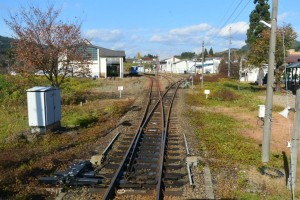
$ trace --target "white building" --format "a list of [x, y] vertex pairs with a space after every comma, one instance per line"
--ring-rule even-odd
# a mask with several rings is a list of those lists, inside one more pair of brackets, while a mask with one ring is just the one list
[[112, 77], [118, 77], [123, 78], [124, 72], [124, 68], [123, 63], [125, 59], [125, 51], [120, 51], [112, 50], [93, 45], [90, 44], [87, 48], [88, 53], [90, 53], [92, 58], [92, 64], [89, 65], [92, 77], [105, 77], [103, 78]]
[[[109, 77], [118, 77], [123, 78], [124, 72], [124, 68], [123, 63], [125, 59], [125, 51], [120, 51], [112, 50], [97, 46], [91, 44], [91, 43], [87, 42], [87, 46], [86, 50], [89, 55], [91, 58], [88, 65], [90, 74], [93, 77], [99, 78], [100, 77], [106, 78]], [[81, 71], [80, 73], [80, 68], [76, 69], [76, 63], [72, 63], [72, 77], [73, 75], [77, 76], [78, 73], [80, 77]], [[63, 60], [67, 58], [61, 57], [62, 61]], [[58, 66], [59, 69], [62, 66]]]
[[[259, 68], [257, 67], [253, 68], [247, 68], [241, 69], [240, 73], [241, 73], [240, 81], [245, 82], [260, 82], [258, 81], [259, 77]], [[262, 77], [261, 75], [262, 79], [263, 79], [267, 73], [268, 69], [268, 65], [266, 64], [262, 66], [263, 71], [262, 72]]]
[[[218, 67], [219, 69], [220, 60], [216, 59], [208, 59], [203, 63], [204, 67], [204, 73], [207, 74], [214, 74], [219, 72]], [[201, 64], [197, 64], [197, 65], [196, 68], [197, 66], [196, 72], [199, 74], [203, 73], [202, 72], [202, 62], [199, 63]]]
[[178, 62], [179, 61], [181, 60], [179, 59], [174, 57], [170, 57], [172, 58], [165, 59], [161, 61], [160, 62], [160, 68], [161, 72], [173, 72], [173, 67], [174, 63]]
[[[166, 59], [161, 61], [160, 64], [161, 68], [161, 72], [184, 73], [202, 73], [202, 63], [201, 61], [185, 60], [181, 60], [177, 58], [173, 57], [172, 58]], [[218, 69], [220, 62], [220, 60], [216, 59], [209, 59], [204, 62], [204, 69], [205, 73], [218, 73]], [[195, 67], [196, 65], [196, 69], [195, 71]]]
[[199, 65], [200, 63], [198, 60], [195, 64], [195, 61], [184, 60], [180, 60], [180, 61], [173, 63], [172, 72], [175, 73], [195, 73], [195, 65]]

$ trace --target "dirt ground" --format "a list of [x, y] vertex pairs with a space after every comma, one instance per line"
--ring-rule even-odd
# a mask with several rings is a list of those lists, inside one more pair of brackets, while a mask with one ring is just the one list
[[[283, 151], [287, 154], [290, 154], [290, 148], [287, 147], [289, 142], [292, 140], [293, 128], [294, 118], [294, 114], [293, 109], [291, 109], [288, 114], [287, 119], [278, 112], [272, 112], [271, 133], [271, 137], [270, 146], [271, 152], [282, 154]], [[257, 118], [258, 112], [252, 114], [246, 113], [240, 113], [239, 117], [243, 120], [250, 122], [248, 123], [253, 126], [253, 129], [250, 131], [243, 132], [244, 135], [255, 139], [260, 145], [262, 141], [263, 125], [263, 121]], [[291, 108], [295, 107], [295, 97], [291, 95], [287, 98], [283, 95], [274, 95], [273, 100], [273, 104], [284, 107], [290, 106]], [[265, 97], [260, 97], [263, 99]]]
[[[294, 114], [293, 110], [294, 106], [294, 96], [290, 96], [288, 105], [292, 108], [289, 112], [288, 119], [284, 117], [277, 112], [272, 112], [271, 135], [271, 140], [270, 145], [271, 151], [275, 153], [277, 152], [281, 154], [284, 150], [288, 155], [290, 150], [287, 146], [288, 142], [292, 140]], [[245, 136], [255, 139], [260, 146], [262, 142], [263, 126], [263, 120], [258, 118], [258, 110], [254, 112], [241, 112], [240, 110], [236, 110], [228, 108], [222, 108], [220, 111], [225, 114], [229, 115], [240, 121], [248, 122], [246, 123], [251, 126], [251, 129], [240, 132]], [[286, 107], [286, 98], [283, 96], [275, 96], [274, 94], [273, 104], [284, 107]], [[262, 99], [265, 97], [261, 97]]]
[[[291, 109], [288, 114], [287, 118], [283, 117], [279, 112], [272, 112], [271, 135], [270, 147], [270, 151], [275, 155], [285, 155], [290, 158], [290, 150], [291, 150], [288, 146], [288, 142], [291, 142], [293, 133], [294, 115], [295, 100], [295, 96], [291, 95], [287, 98], [283, 95], [274, 95], [273, 100], [274, 105], [282, 106], [284, 108], [290, 105]], [[243, 136], [252, 138], [256, 140], [258, 145], [261, 147], [263, 134], [263, 120], [258, 118], [258, 110], [254, 112], [241, 112], [241, 111], [228, 108], [223, 108], [218, 111], [233, 117], [240, 121], [246, 122], [250, 127], [249, 129], [240, 131]], [[287, 173], [285, 179], [279, 179], [275, 181], [282, 182], [279, 184], [283, 185], [285, 184], [285, 180], [287, 180]], [[298, 163], [297, 168], [297, 172], [300, 172], [300, 166]], [[297, 180], [300, 180], [300, 174], [297, 173]], [[259, 97], [264, 100], [266, 97]], [[298, 158], [300, 155], [299, 150], [298, 152]], [[272, 158], [270, 156], [270, 161]]]
[[[279, 106], [285, 107], [290, 106], [292, 110], [290, 110], [287, 118], [284, 117], [277, 112], [273, 111], [272, 114], [271, 133], [270, 150], [273, 155], [283, 156], [283, 158], [290, 157], [290, 149], [287, 145], [292, 139], [294, 118], [295, 96], [291, 95], [287, 98], [283, 95], [274, 95], [273, 100], [273, 104]], [[216, 112], [222, 113], [230, 116], [240, 121], [245, 123], [248, 128], [239, 132], [244, 136], [254, 139], [261, 148], [263, 133], [263, 121], [258, 118], [258, 111], [248, 112], [242, 112], [241, 110], [226, 108], [221, 108], [213, 110]], [[289, 174], [288, 169], [290, 166], [290, 162], [284, 159], [282, 162], [285, 169], [280, 169], [284, 174], [284, 178], [275, 179], [265, 176], [264, 176], [257, 172], [257, 169], [252, 168], [248, 170], [247, 174], [250, 182], [254, 185], [261, 185], [267, 183], [268, 192], [272, 193], [272, 191], [276, 193], [286, 193], [286, 186]], [[298, 161], [296, 177], [297, 177], [296, 185], [300, 178], [300, 166]], [[270, 160], [275, 157], [270, 156]], [[300, 155], [299, 150], [298, 152], [298, 158]], [[264, 100], [264, 97], [260, 97], [260, 98]]]

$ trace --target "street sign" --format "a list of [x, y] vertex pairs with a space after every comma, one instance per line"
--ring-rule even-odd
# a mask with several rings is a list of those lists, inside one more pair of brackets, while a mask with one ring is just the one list
[[120, 91], [120, 97], [121, 99], [122, 92], [124, 88], [122, 87], [124, 86], [118, 86], [118, 91]]

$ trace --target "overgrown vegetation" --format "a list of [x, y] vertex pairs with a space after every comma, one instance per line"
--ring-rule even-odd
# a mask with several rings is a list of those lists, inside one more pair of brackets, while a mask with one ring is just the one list
[[111, 130], [116, 127], [116, 118], [120, 117], [129, 109], [133, 102], [127, 99], [122, 100], [118, 99], [111, 99], [107, 100], [102, 98], [103, 93], [97, 92], [96, 89], [102, 86], [104, 80], [94, 80], [82, 78], [68, 78], [61, 88], [62, 104], [62, 125], [63, 129], [57, 132], [47, 132], [47, 134], [41, 136], [29, 134], [27, 110], [26, 90], [34, 86], [40, 85], [41, 86], [47, 85], [47, 80], [42, 77], [32, 77], [10, 76], [0, 75], [0, 100], [1, 104], [0, 115], [1, 124], [0, 129], [0, 198], [23, 199], [44, 199], [52, 195], [43, 189], [37, 187], [37, 178], [41, 176], [47, 176], [57, 170], [62, 170], [67, 168], [71, 162], [77, 159], [89, 158], [91, 152], [95, 150], [96, 140], [106, 134]]
[[[249, 179], [244, 170], [257, 169], [262, 166], [261, 159], [261, 149], [255, 140], [248, 137], [246, 138], [241, 133], [252, 128], [251, 125], [238, 120], [238, 114], [244, 112], [253, 113], [253, 117], [256, 117], [258, 105], [264, 103], [256, 96], [264, 95], [265, 91], [260, 90], [260, 87], [253, 86], [249, 84], [239, 83], [233, 80], [223, 79], [218, 79], [218, 81], [212, 82], [205, 82], [205, 89], [209, 89], [210, 93], [207, 99], [204, 93], [204, 89], [198, 89], [196, 93], [192, 93], [187, 96], [186, 101], [192, 108], [187, 114], [196, 130], [196, 133], [200, 144], [201, 152], [206, 151], [208, 156], [206, 158], [212, 170], [217, 187], [216, 197], [221, 198], [256, 199], [283, 199], [289, 196], [289, 190], [283, 190], [282, 193], [276, 192], [269, 192], [266, 185], [255, 185]], [[283, 155], [271, 155], [272, 159], [267, 165], [284, 170]], [[283, 108], [277, 106], [272, 110], [279, 110]], [[234, 111], [235, 114], [229, 115]], [[258, 169], [255, 173], [259, 174]]]

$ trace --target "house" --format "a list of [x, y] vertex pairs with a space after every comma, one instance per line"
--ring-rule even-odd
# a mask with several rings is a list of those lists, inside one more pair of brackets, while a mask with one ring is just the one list
[[[163, 60], [160, 62], [161, 70], [162, 72], [183, 73], [195, 73], [195, 72], [200, 74], [202, 69], [202, 62], [198, 60], [197, 61], [189, 60], [181, 60], [177, 58], [173, 57], [168, 59]], [[218, 69], [220, 62], [220, 60], [216, 59], [209, 59], [204, 62], [204, 67], [205, 73], [218, 73]]]
[[[97, 78], [104, 77], [102, 78], [113, 77], [118, 77], [123, 78], [124, 72], [124, 68], [123, 63], [125, 59], [125, 51], [119, 50], [120, 51], [114, 50], [112, 50], [101, 47], [94, 45], [93, 46], [90, 42], [86, 41], [87, 45], [86, 50], [87, 53], [91, 59], [88, 65], [90, 74], [93, 78]], [[76, 63], [73, 63], [72, 71], [72, 75], [70, 73], [69, 76], [81, 76], [83, 74], [79, 71], [82, 69], [74, 67], [74, 64], [76, 67]], [[62, 60], [66, 59], [65, 57], [61, 57], [63, 58], [59, 58]], [[61, 69], [61, 64], [57, 67]]]
[[172, 73], [191, 73], [195, 71], [196, 70], [192, 70], [192, 68], [195, 64], [195, 62], [191, 63], [191, 61], [184, 60], [180, 60], [178, 61], [173, 63], [172, 69]]
[[[218, 73], [219, 70], [218, 70], [220, 62], [220, 60], [212, 58], [205, 60], [205, 62], [203, 64], [204, 73], [207, 74], [213, 74]], [[202, 72], [202, 62], [199, 63], [201, 64], [197, 64], [196, 67], [196, 72], [199, 74], [203, 73]]]
[[119, 50], [112, 50], [97, 46], [90, 44], [88, 44], [87, 51], [91, 56], [92, 60], [91, 59], [91, 63], [89, 66], [91, 73], [92, 77], [101, 77], [105, 78], [110, 77], [118, 77], [123, 78], [124, 72], [124, 67], [123, 63], [125, 59], [125, 51]]
[[287, 72], [287, 78], [284, 80], [287, 81], [287, 85], [288, 89], [293, 90], [291, 91], [295, 94], [297, 89], [299, 89], [300, 87], [300, 78], [299, 80], [300, 74], [300, 52], [295, 52], [295, 50], [294, 49], [290, 49], [288, 55], [286, 59], [286, 63], [289, 64], [286, 66]]
[[296, 52], [295, 49], [290, 49], [288, 52], [288, 56], [286, 58], [286, 63], [289, 64], [295, 63], [300, 61], [300, 52]]
[[[259, 72], [259, 68], [257, 67], [253, 67], [255, 68], [242, 68], [240, 72], [241, 74], [240, 81], [253, 82], [258, 82]], [[286, 62], [288, 65], [287, 69], [290, 70], [292, 75], [297, 74], [299, 74], [300, 72], [297, 71], [297, 65], [291, 65], [300, 61], [300, 52], [295, 52], [295, 50], [294, 49], [290, 49], [288, 52], [288, 56], [286, 58]], [[262, 76], [260, 77], [264, 78], [266, 76], [268, 69], [268, 64], [263, 64], [262, 69]]]
[[[259, 77], [259, 68], [257, 67], [253, 67], [255, 68], [242, 68], [240, 71], [241, 76], [240, 77], [240, 81], [243, 82], [260, 82], [258, 81]], [[268, 70], [268, 66], [267, 64], [263, 64], [262, 67], [262, 72], [261, 70], [262, 76], [261, 74], [262, 80], [266, 75]]]
[[160, 61], [160, 68], [161, 72], [173, 72], [173, 67], [174, 63], [178, 62], [179, 60], [180, 62], [180, 59], [173, 57], [166, 59]]

